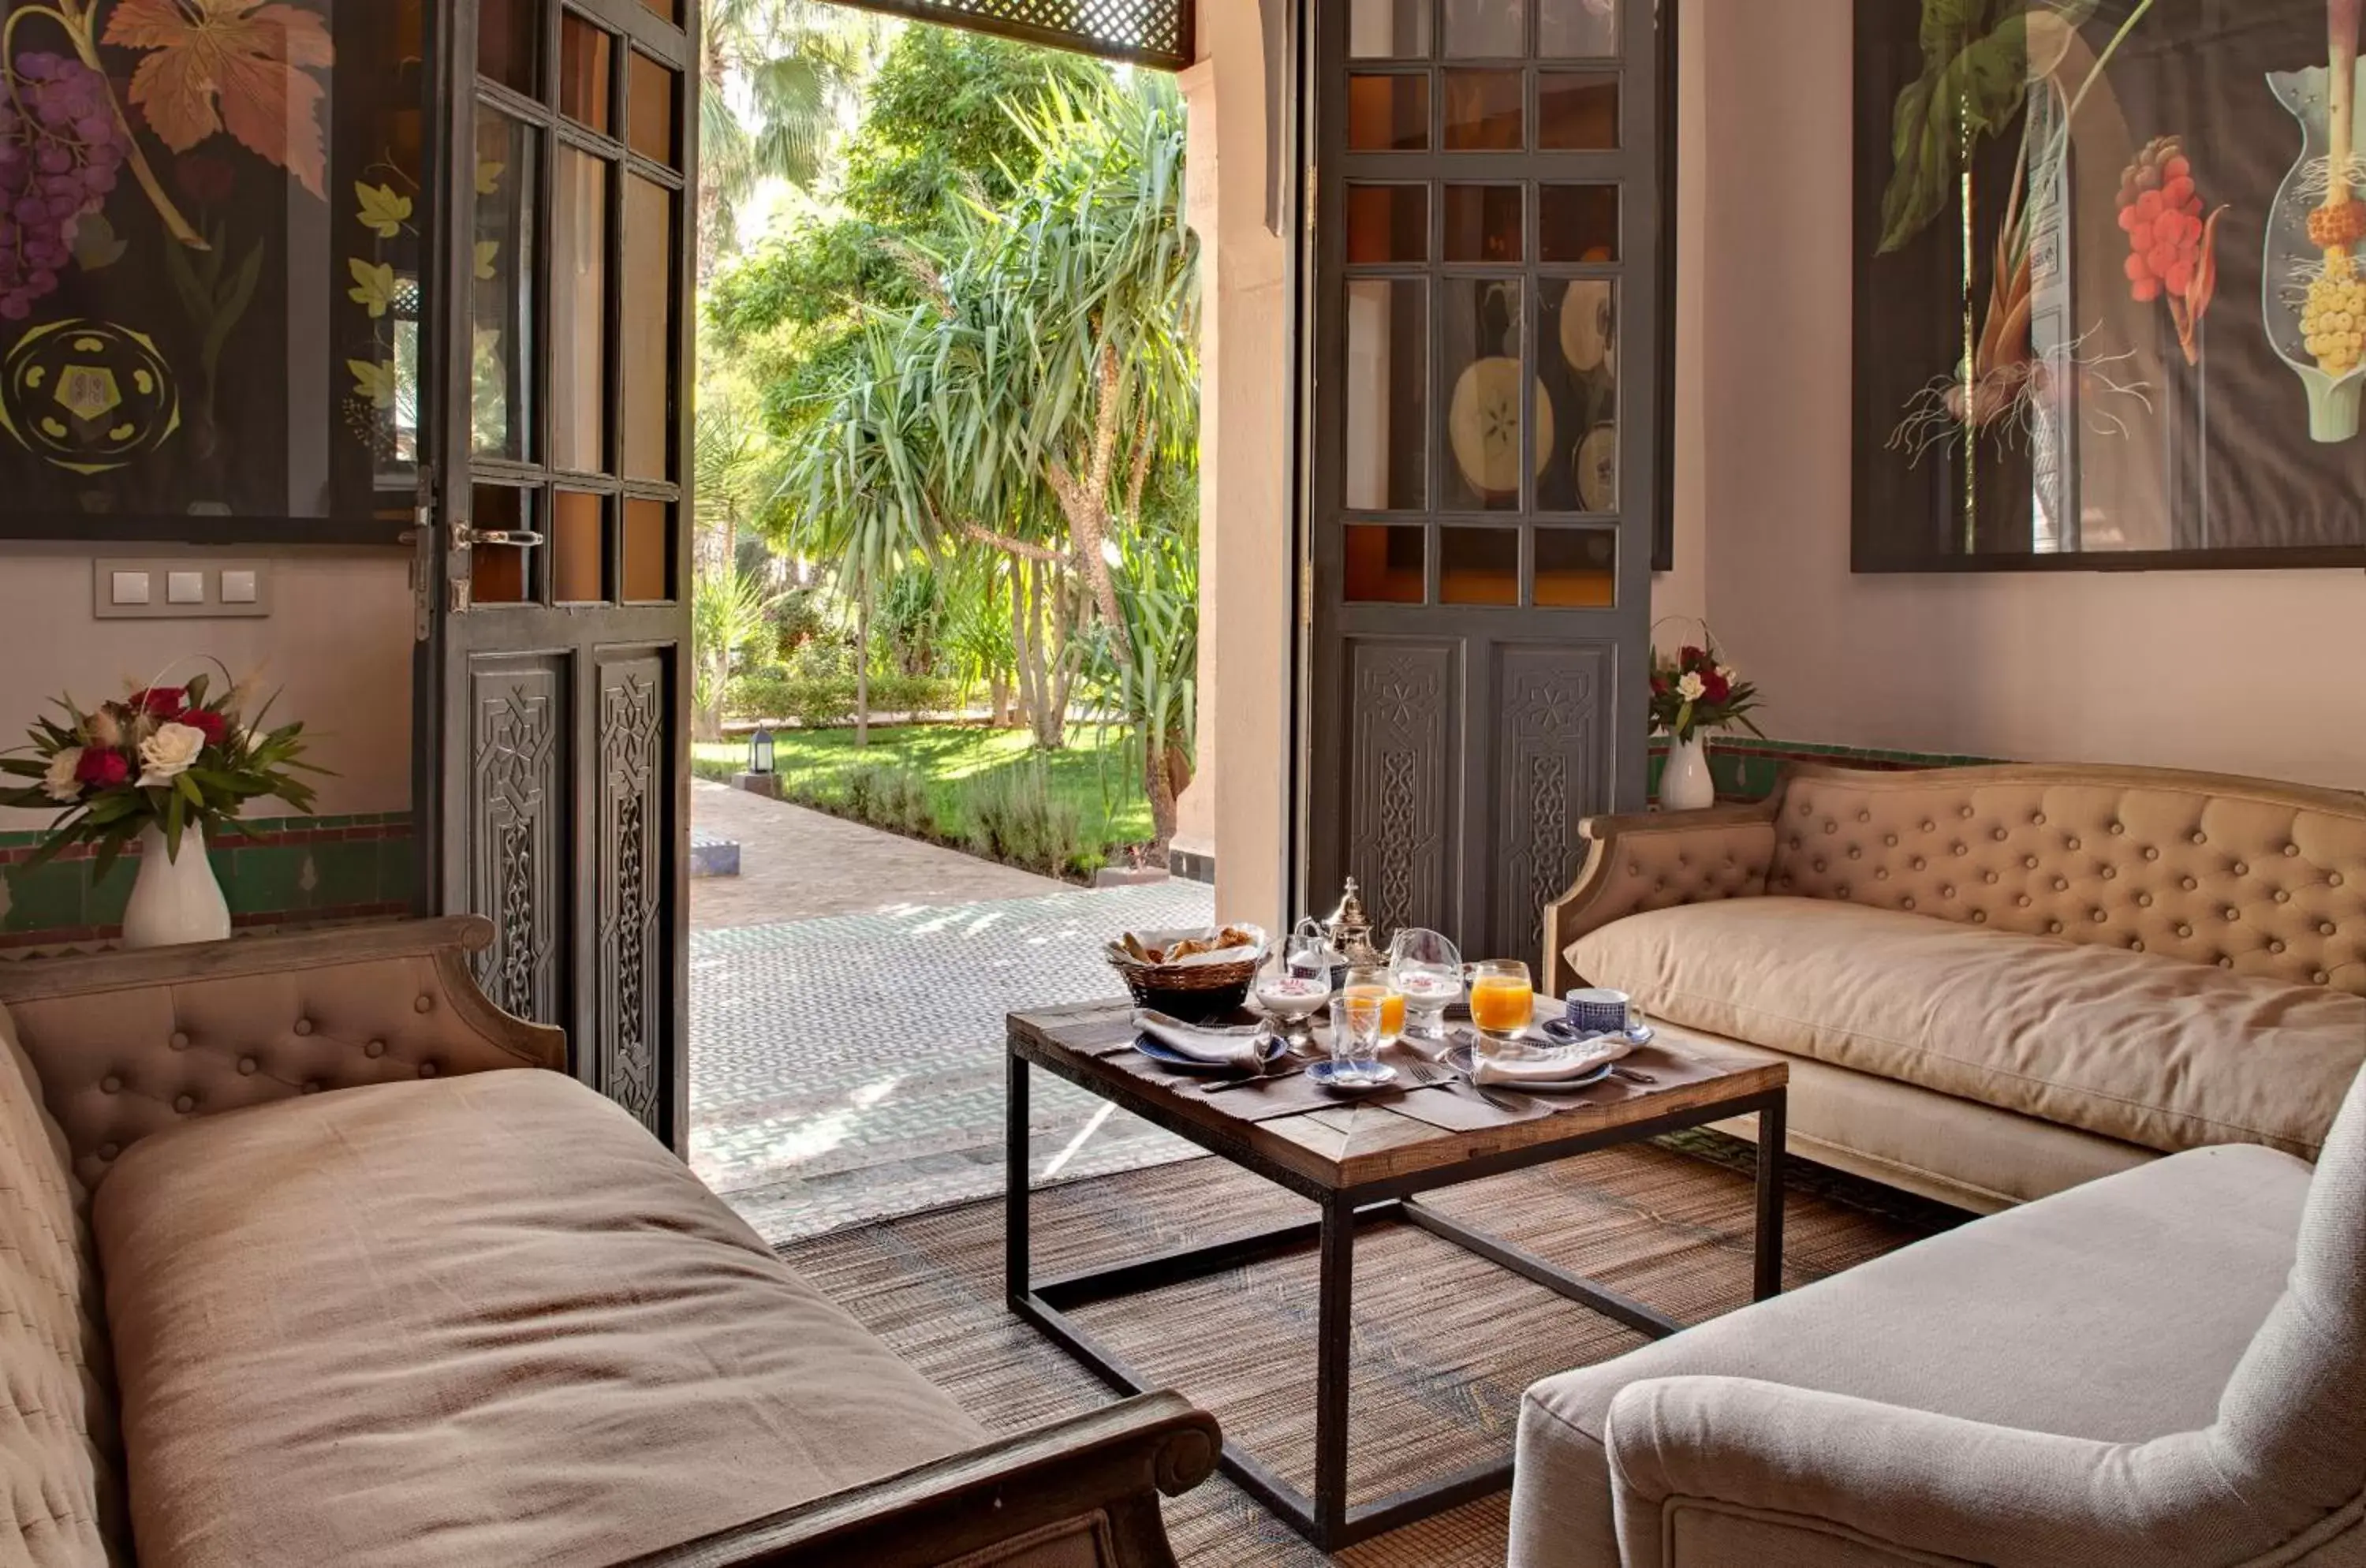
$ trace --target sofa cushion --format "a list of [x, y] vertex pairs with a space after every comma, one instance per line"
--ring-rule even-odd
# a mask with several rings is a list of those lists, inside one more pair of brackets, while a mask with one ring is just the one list
[[1568, 959], [1590, 982], [1628, 990], [1646, 1010], [1675, 1022], [1973, 1100], [2166, 1152], [2225, 1142], [2252, 1142], [2314, 1157], [2349, 1083], [2366, 1059], [2366, 998], [2115, 948], [2079, 944], [1840, 902], [1771, 897], [1681, 907], [1630, 917], [1588, 933], [1568, 948]]
[[524, 1069], [341, 1090], [198, 1120], [130, 1148], [98, 1189], [94, 1212], [121, 1385], [133, 1530], [142, 1568], [332, 1562], [352, 1568], [612, 1562], [969, 1449], [986, 1436], [954, 1404], [776, 1259], [755, 1235], [623, 1111], [561, 1074]]
[[63, 1136], [45, 1109], [36, 1073], [19, 1048], [7, 1015], [0, 1011], [0, 1563], [42, 1568], [101, 1564], [117, 1555], [120, 1495], [97, 1270], [87, 1229], [84, 1194], [70, 1170]]
[[1696, 1373], [1758, 1379], [2023, 1429], [2110, 1442], [2135, 1442], [2209, 1426], [2236, 1365], [2284, 1289], [2312, 1172], [2301, 1160], [2264, 1149], [2232, 1145], [2163, 1159], [1983, 1219], [1606, 1362], [1538, 1382], [1522, 1402], [1513, 1508], [1512, 1561], [1527, 1568], [1617, 1563], [1603, 1429], [1613, 1397], [1632, 1382]]

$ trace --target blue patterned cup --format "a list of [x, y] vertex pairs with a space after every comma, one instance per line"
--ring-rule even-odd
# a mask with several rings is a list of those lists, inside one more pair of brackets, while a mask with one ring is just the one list
[[1569, 990], [1564, 996], [1566, 1017], [1571, 1027], [1582, 1035], [1628, 1032], [1632, 1016], [1632, 1003], [1628, 994], [1611, 988], [1594, 987]]

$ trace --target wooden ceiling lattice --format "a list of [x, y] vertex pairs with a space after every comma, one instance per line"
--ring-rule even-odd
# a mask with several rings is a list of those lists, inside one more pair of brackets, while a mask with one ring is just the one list
[[857, 7], [1003, 36], [1154, 68], [1177, 72], [1191, 63], [1194, 42], [1194, 0], [842, 0]]

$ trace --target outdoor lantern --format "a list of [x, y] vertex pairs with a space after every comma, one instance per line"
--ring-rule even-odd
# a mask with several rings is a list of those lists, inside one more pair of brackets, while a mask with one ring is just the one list
[[775, 770], [775, 739], [770, 729], [760, 728], [749, 737], [748, 772], [757, 775], [771, 775]]

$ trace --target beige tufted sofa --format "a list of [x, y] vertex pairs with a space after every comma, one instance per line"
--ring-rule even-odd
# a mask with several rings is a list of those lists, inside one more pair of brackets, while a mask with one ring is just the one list
[[1554, 992], [1583, 982], [1626, 989], [1663, 1025], [1790, 1058], [1792, 1147], [1809, 1157], [1972, 1209], [1993, 1212], [2188, 1147], [2251, 1142], [2313, 1159], [2366, 1050], [2366, 795], [2254, 780], [2134, 768], [2015, 765], [1893, 773], [1799, 765], [1762, 805], [1588, 821], [1590, 851], [1574, 887], [1547, 909], [1545, 965]]
[[1156, 1500], [1208, 1475], [1220, 1440], [1213, 1421], [1171, 1394], [1150, 1395], [1030, 1433], [996, 1437], [786, 1267], [664, 1146], [563, 1070], [564, 1037], [494, 1010], [472, 982], [468, 953], [490, 939], [484, 921], [456, 919], [0, 966], [0, 1565], [257, 1568], [278, 1564], [474, 1568], [486, 1564], [866, 1564], [866, 1568], [1172, 1568]]

